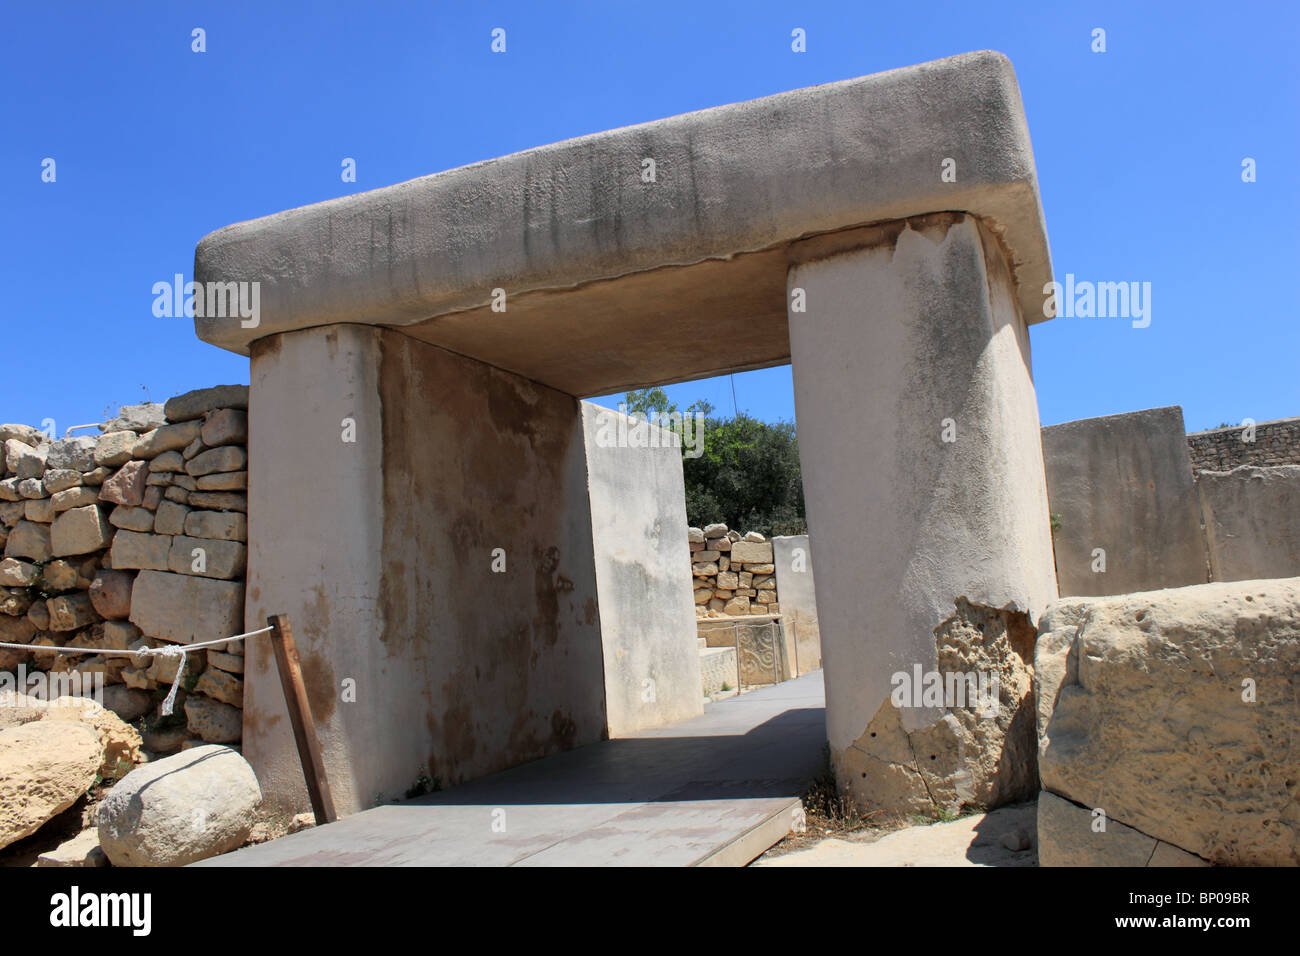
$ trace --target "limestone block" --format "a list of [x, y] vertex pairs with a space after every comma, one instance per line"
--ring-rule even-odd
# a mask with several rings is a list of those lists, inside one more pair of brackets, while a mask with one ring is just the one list
[[[261, 802], [261, 792], [251, 766], [238, 753], [226, 747], [204, 745], [136, 768], [113, 787], [100, 806], [98, 830], [102, 849], [114, 866], [180, 866], [232, 850], [245, 842], [253, 824], [254, 812]], [[201, 815], [203, 826], [195, 826], [196, 815]]]
[[141, 505], [148, 475], [148, 462], [141, 460], [134, 460], [126, 463], [111, 477], [104, 481], [100, 489], [99, 496], [101, 500], [120, 505]]
[[25, 499], [33, 500], [48, 497], [40, 478], [27, 478], [19, 480], [17, 485], [20, 496]]
[[138, 576], [133, 587], [130, 619], [145, 635], [178, 643], [211, 640], [242, 633], [244, 592], [243, 583], [235, 581], [224, 581], [184, 574], [177, 574], [148, 570]]
[[158, 474], [180, 472], [184, 470], [184, 460], [179, 451], [173, 450], [160, 454], [151, 460], [149, 469], [151, 476]]
[[731, 551], [731, 561], [749, 564], [771, 564], [773, 560], [772, 544], [768, 542], [752, 542], [743, 540], [733, 543]]
[[233, 409], [246, 410], [248, 406], [248, 386], [240, 385], [225, 385], [195, 390], [168, 399], [165, 405], [165, 414], [169, 422], [182, 422], [199, 418], [207, 412], [217, 409]]
[[185, 469], [187, 473], [196, 478], [218, 472], [235, 472], [243, 470], [247, 463], [247, 454], [243, 447], [228, 445], [202, 452], [186, 462]]
[[197, 696], [189, 696], [184, 704], [189, 730], [208, 743], [232, 743], [240, 740], [242, 735], [242, 713], [240, 709], [213, 699]]
[[0, 731], [0, 847], [6, 846], [35, 832], [47, 821], [73, 805], [92, 785], [101, 762], [100, 742], [94, 730], [77, 723], [41, 719]]
[[[50, 502], [52, 512], [61, 513], [68, 510], [95, 504], [98, 499], [98, 493], [93, 487], [79, 486], [67, 488], [53, 493]], [[49, 487], [47, 483], [47, 492]]]
[[110, 553], [113, 569], [143, 569], [164, 570], [168, 569], [168, 560], [172, 539], [168, 536], [133, 532], [128, 530], [118, 530], [114, 536]]
[[132, 457], [138, 459], [151, 459], [170, 451], [179, 451], [185, 448], [198, 437], [201, 425], [196, 421], [187, 421], [182, 423], [165, 425], [142, 435], [134, 447]]
[[238, 677], [221, 669], [209, 667], [195, 684], [194, 693], [204, 695], [235, 707], [243, 707], [243, 681]]
[[63, 632], [76, 630], [96, 621], [97, 617], [89, 597], [85, 592], [52, 597], [46, 602], [49, 615], [49, 630], [57, 632]]
[[93, 458], [96, 465], [113, 468], [118, 467], [133, 459], [133, 450], [139, 439], [134, 431], [122, 430], [106, 433], [100, 437], [93, 453]]
[[135, 576], [120, 570], [102, 570], [97, 573], [88, 590], [89, 597], [96, 611], [101, 617], [111, 620], [121, 620], [129, 617], [131, 594]]
[[34, 583], [39, 575], [39, 570], [36, 565], [14, 558], [4, 558], [0, 563], [0, 586], [20, 588], [26, 587]]
[[204, 508], [213, 510], [247, 512], [247, 500], [246, 495], [234, 492], [215, 492], [196, 491], [188, 493], [188, 503], [196, 508]]
[[1196, 485], [1206, 532], [1211, 574], [1215, 582], [1300, 576], [1300, 464], [1268, 467], [1243, 466], [1228, 472], [1201, 471], [1197, 475]]
[[154, 512], [139, 506], [116, 506], [109, 515], [109, 522], [116, 528], [137, 532], [148, 532], [153, 530], [155, 518]]
[[201, 429], [200, 436], [204, 444], [212, 448], [227, 445], [241, 445], [247, 443], [248, 429], [247, 412], [241, 409], [231, 408], [223, 408], [209, 413]]
[[33, 447], [15, 439], [10, 439], [5, 442], [5, 462], [7, 470], [14, 473], [19, 480], [41, 477], [46, 469], [49, 446], [45, 444]]
[[247, 537], [247, 520], [244, 514], [237, 512], [194, 511], [187, 514], [184, 524], [184, 533], [191, 537], [216, 539], [243, 542]]
[[51, 547], [51, 526], [23, 520], [15, 525], [7, 540], [4, 553], [6, 557], [27, 558], [37, 562], [47, 562], [54, 556]]
[[1207, 862], [1178, 848], [1157, 840], [1098, 812], [1101, 808], [1085, 808], [1044, 790], [1039, 796], [1037, 810], [1039, 865], [1045, 867], [1070, 866], [1099, 867], [1124, 867], [1209, 866]]
[[26, 520], [46, 524], [53, 522], [55, 515], [52, 499], [45, 499], [29, 500], [25, 502], [24, 515]]
[[100, 424], [101, 432], [110, 432], [122, 430], [143, 433], [164, 425], [166, 421], [162, 404], [149, 402], [136, 405], [120, 406], [116, 419]]
[[50, 529], [52, 555], [61, 556], [86, 554], [106, 548], [114, 537], [112, 526], [97, 505], [91, 504], [70, 509], [59, 514]]
[[178, 535], [183, 534], [186, 518], [191, 513], [188, 507], [169, 500], [164, 500], [158, 504], [154, 517], [153, 531], [158, 534]]
[[47, 492], [52, 495], [57, 493], [83, 484], [83, 476], [81, 472], [69, 469], [47, 469], [42, 476], [42, 482]]
[[1287, 781], [1300, 780], [1300, 758], [1289, 742], [1300, 738], [1300, 712], [1293, 684], [1300, 669], [1300, 578], [1200, 585], [1100, 598], [1043, 615], [1047, 640], [1040, 640], [1039, 765], [1044, 788], [1088, 808], [1096, 808], [1142, 833], [1219, 865], [1295, 865], [1300, 862], [1300, 825]]
[[223, 579], [232, 579], [242, 577], [246, 559], [246, 546], [238, 542], [178, 535], [173, 540], [168, 559], [168, 569], [174, 572]]
[[95, 438], [83, 435], [78, 435], [57, 440], [51, 443], [46, 463], [47, 469], [72, 470], [83, 473], [91, 471], [95, 468], [94, 453], [97, 443]]
[[234, 471], [209, 474], [198, 478], [196, 484], [197, 489], [203, 491], [243, 491], [247, 486], [247, 471]]

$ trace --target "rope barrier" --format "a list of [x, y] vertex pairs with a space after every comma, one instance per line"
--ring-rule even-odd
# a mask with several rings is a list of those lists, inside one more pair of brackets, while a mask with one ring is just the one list
[[143, 648], [128, 650], [49, 646], [0, 642], [0, 648], [9, 648], [38, 653], [98, 654], [106, 656], [128, 656], [136, 659], [137, 664], [143, 664], [142, 658], [155, 656], [180, 659], [170, 690], [160, 709], [161, 715], [166, 716], [172, 713], [181, 677], [184, 671], [187, 653], [271, 632], [274, 628], [269, 626], [261, 629], [229, 637], [184, 645], [170, 644], [155, 648]]

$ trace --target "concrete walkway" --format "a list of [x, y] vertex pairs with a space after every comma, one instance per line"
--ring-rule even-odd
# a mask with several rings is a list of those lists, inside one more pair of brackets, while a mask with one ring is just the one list
[[626, 865], [631, 866], [744, 865], [789, 833], [801, 790], [820, 771], [825, 733], [823, 675], [819, 672], [707, 706], [702, 717], [559, 754], [415, 800], [365, 811], [324, 827], [311, 829], [196, 864], [212, 866]]

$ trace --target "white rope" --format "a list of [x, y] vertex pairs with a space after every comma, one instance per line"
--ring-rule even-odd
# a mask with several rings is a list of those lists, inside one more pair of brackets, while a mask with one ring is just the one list
[[269, 626], [258, 630], [220, 639], [183, 645], [171, 644], [155, 648], [142, 648], [131, 650], [119, 650], [67, 647], [50, 647], [41, 645], [0, 642], [0, 647], [42, 653], [100, 654], [106, 656], [128, 656], [136, 658], [138, 663], [143, 664], [141, 658], [152, 656], [171, 658], [179, 657], [180, 661], [169, 692], [159, 711], [164, 717], [172, 713], [177, 692], [184, 669], [188, 652], [260, 635], [272, 631], [273, 627]]

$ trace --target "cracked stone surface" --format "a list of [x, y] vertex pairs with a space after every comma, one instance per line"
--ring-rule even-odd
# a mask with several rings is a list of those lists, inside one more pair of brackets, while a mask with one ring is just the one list
[[[954, 813], [964, 808], [990, 808], [1031, 798], [1038, 790], [1032, 658], [1036, 632], [1025, 613], [972, 604], [960, 597], [954, 614], [935, 629], [938, 669], [940, 674], [981, 672], [997, 678], [997, 713], [984, 716], [975, 702], [938, 709], [896, 707], [892, 698], [886, 699], [863, 734], [836, 759], [836, 772], [842, 788], [866, 811], [881, 811], [880, 820], [941, 808]], [[904, 729], [903, 711], [922, 721], [922, 728], [910, 732]]]

